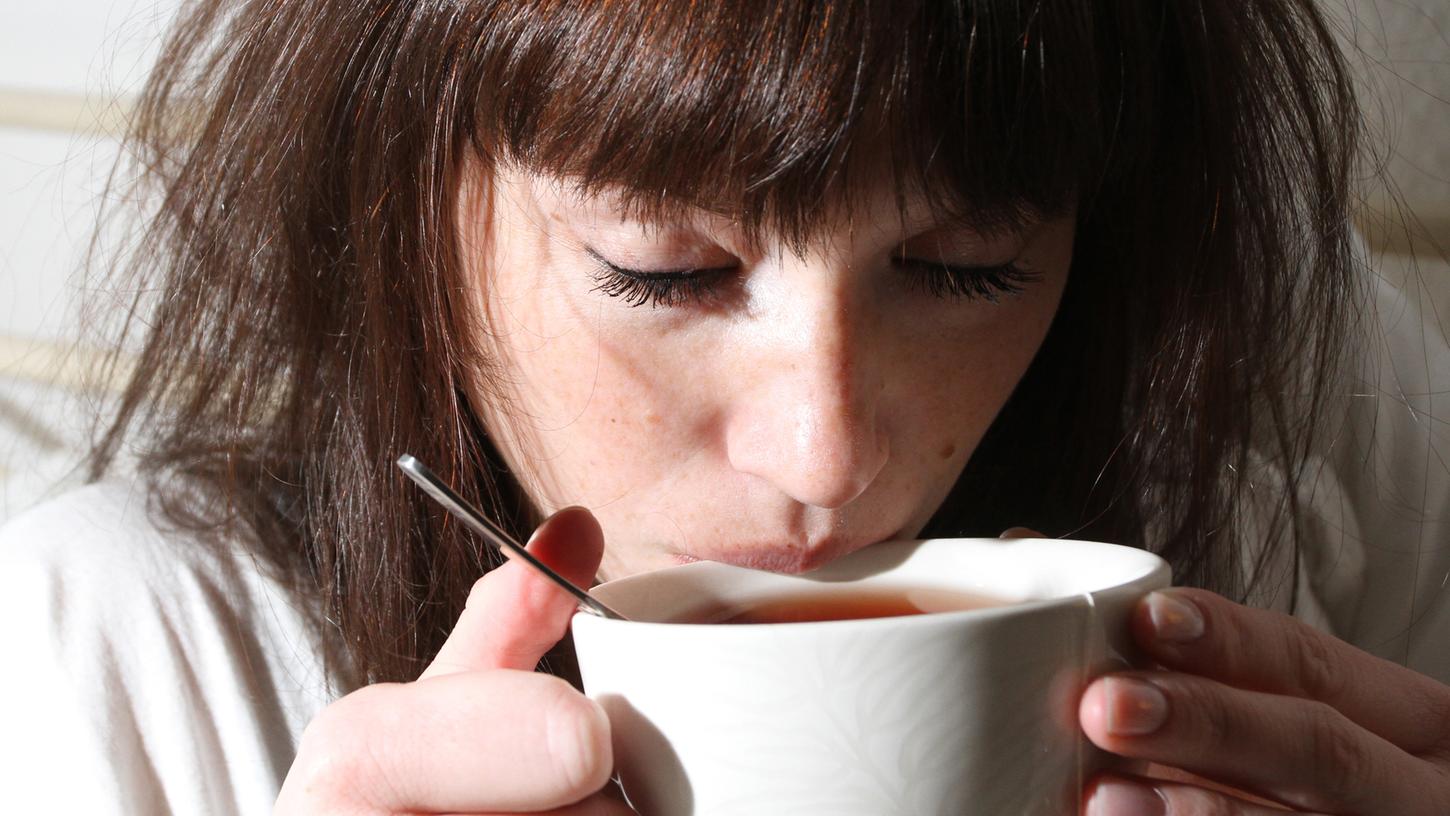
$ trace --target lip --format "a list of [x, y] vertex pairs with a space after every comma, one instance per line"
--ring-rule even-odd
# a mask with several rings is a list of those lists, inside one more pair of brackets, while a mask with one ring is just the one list
[[809, 572], [843, 556], [874, 544], [899, 538], [899, 531], [890, 535], [869, 539], [864, 545], [851, 540], [826, 539], [800, 547], [782, 548], [776, 543], [760, 543], [726, 546], [713, 549], [697, 549], [690, 553], [677, 553], [672, 556], [679, 563], [684, 564], [704, 560], [768, 572], [794, 574]]

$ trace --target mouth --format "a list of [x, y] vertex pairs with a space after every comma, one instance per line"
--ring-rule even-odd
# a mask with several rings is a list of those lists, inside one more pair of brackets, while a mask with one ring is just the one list
[[880, 542], [898, 539], [902, 530], [889, 535], [862, 540], [827, 538], [798, 547], [781, 547], [778, 541], [695, 549], [690, 553], [675, 553], [673, 559], [682, 564], [704, 560], [717, 562], [756, 570], [788, 574], [798, 574], [808, 572], [848, 554]]

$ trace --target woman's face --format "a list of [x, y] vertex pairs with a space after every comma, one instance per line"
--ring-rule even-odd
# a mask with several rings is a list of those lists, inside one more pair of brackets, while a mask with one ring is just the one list
[[544, 512], [581, 504], [599, 516], [607, 541], [600, 579], [610, 579], [702, 558], [791, 573], [806, 570], [878, 541], [914, 536], [932, 516], [1042, 342], [1066, 282], [1073, 237], [1072, 216], [1043, 221], [1015, 234], [987, 235], [936, 219], [924, 204], [901, 208], [890, 184], [863, 198], [798, 251], [769, 237], [752, 245], [729, 221], [702, 211], [651, 225], [631, 219], [612, 196], [584, 197], [553, 178], [505, 169], [485, 191], [464, 197], [461, 212], [470, 274], [478, 280], [487, 322], [484, 341], [498, 362], [489, 393], [478, 399], [503, 455]]

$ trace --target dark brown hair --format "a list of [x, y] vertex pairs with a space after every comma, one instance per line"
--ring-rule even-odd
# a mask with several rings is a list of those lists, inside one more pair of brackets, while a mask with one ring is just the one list
[[[411, 679], [445, 639], [474, 579], [494, 565], [491, 555], [402, 479], [392, 460], [412, 451], [523, 536], [538, 518], [496, 451], [470, 399], [487, 399], [496, 373], [478, 340], [474, 282], [462, 277], [455, 207], [467, 169], [514, 161], [595, 187], [621, 184], [643, 209], [702, 203], [773, 234], [799, 239], [885, 159], [901, 184], [928, 190], [939, 207], [993, 226], [1077, 204], [1078, 238], [1069, 286], [1046, 343], [927, 532], [992, 535], [1013, 524], [1148, 547], [1172, 561], [1179, 580], [1243, 596], [1258, 570], [1243, 568], [1242, 515], [1255, 467], [1270, 467], [1289, 488], [1274, 503], [1267, 548], [1294, 545], [1293, 492], [1350, 314], [1349, 190], [1357, 117], [1341, 57], [1312, 0], [1080, 2], [845, 0], [290, 2], [201, 2], [187, 6], [141, 99], [130, 142], [147, 201], [158, 202], [123, 269], [138, 296], [130, 326], [140, 363], [92, 456], [92, 475], [102, 476], [130, 443], [174, 523], [229, 536], [242, 527], [266, 566], [320, 604], [362, 679]], [[224, 499], [222, 514], [199, 512], [167, 486], [193, 480]]]

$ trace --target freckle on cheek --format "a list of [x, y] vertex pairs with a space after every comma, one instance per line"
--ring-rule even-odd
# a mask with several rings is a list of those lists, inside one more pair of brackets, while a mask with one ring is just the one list
[[954, 443], [947, 442], [941, 449], [939, 453], [940, 457], [945, 460], [951, 458], [956, 451], [956, 447]]
[[660, 421], [660, 416], [657, 412], [650, 410], [645, 413], [644, 418], [645, 422], [650, 425], [658, 425]]

